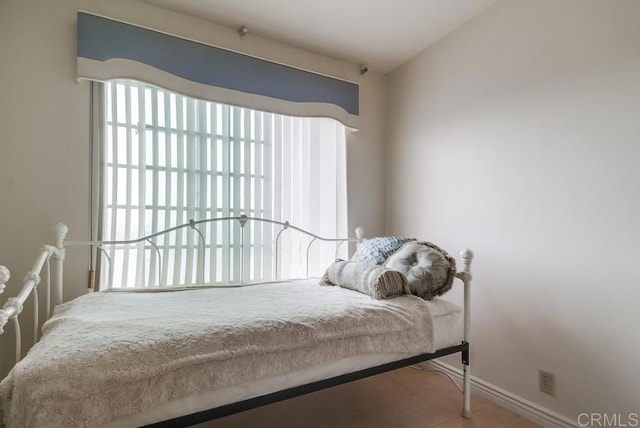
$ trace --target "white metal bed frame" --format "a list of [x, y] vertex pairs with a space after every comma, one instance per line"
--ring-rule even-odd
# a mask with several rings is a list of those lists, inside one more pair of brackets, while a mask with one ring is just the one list
[[[312, 238], [307, 247], [307, 277], [309, 262], [309, 250], [315, 241], [337, 242], [336, 255], [341, 244], [345, 242], [362, 242], [364, 233], [360, 227], [356, 229], [356, 238], [325, 238], [285, 222], [241, 215], [239, 216], [214, 218], [194, 221], [167, 229], [138, 239], [117, 241], [65, 241], [69, 228], [61, 222], [54, 227], [55, 245], [44, 245], [41, 249], [31, 271], [25, 276], [22, 287], [17, 296], [8, 299], [0, 311], [0, 335], [4, 334], [4, 328], [9, 321], [13, 322], [15, 333], [15, 362], [20, 361], [22, 353], [21, 329], [18, 317], [22, 312], [29, 297], [33, 297], [34, 313], [34, 343], [38, 341], [40, 328], [38, 287], [41, 282], [41, 272], [46, 266], [46, 320], [50, 317], [52, 308], [63, 302], [63, 282], [64, 262], [66, 253], [65, 246], [88, 246], [100, 249], [107, 245], [137, 244], [146, 241], [158, 250], [152, 239], [158, 236], [188, 227], [197, 232], [204, 246], [204, 236], [196, 226], [200, 224], [221, 221], [239, 221], [241, 228], [241, 249], [244, 242], [244, 228], [248, 220], [280, 225], [281, 229], [277, 234], [275, 242], [276, 278], [278, 280], [278, 252], [280, 236], [287, 229], [295, 230]], [[470, 286], [472, 277], [470, 267], [474, 256], [471, 250], [467, 249], [461, 252], [463, 269], [455, 275], [464, 283], [463, 340], [462, 344], [437, 351], [432, 354], [425, 354], [309, 384], [281, 391], [190, 415], [159, 423], [153, 426], [182, 426], [221, 417], [304, 394], [443, 356], [461, 352], [462, 356], [463, 370], [462, 392], [463, 396], [463, 417], [470, 418], [470, 361], [469, 357], [470, 313]], [[6, 266], [0, 266], [0, 295], [4, 292], [10, 273]], [[52, 277], [50, 261], [53, 257], [55, 273]], [[203, 263], [199, 260], [198, 266], [202, 269]], [[93, 280], [93, 265], [90, 276]], [[241, 264], [245, 262], [242, 256]]]

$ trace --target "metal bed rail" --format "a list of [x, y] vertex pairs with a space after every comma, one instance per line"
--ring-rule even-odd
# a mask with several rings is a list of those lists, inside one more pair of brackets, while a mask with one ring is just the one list
[[[247, 278], [244, 277], [246, 260], [245, 255], [245, 227], [250, 221], [271, 224], [282, 227], [275, 236], [274, 248], [275, 274], [271, 280], [281, 279], [279, 269], [281, 246], [281, 238], [284, 232], [288, 230], [296, 231], [311, 238], [306, 248], [306, 276], [309, 277], [309, 262], [311, 246], [317, 242], [333, 242], [337, 243], [334, 256], [337, 257], [342, 244], [346, 242], [353, 242], [360, 243], [364, 238], [364, 230], [359, 227], [355, 229], [356, 238], [327, 238], [290, 224], [288, 221], [280, 221], [256, 217], [247, 216], [243, 214], [238, 216], [219, 217], [196, 220], [191, 219], [186, 223], [144, 236], [136, 239], [122, 240], [78, 241], [64, 241], [65, 246], [92, 246], [100, 250], [109, 267], [109, 279], [113, 278], [113, 264], [105, 248], [112, 245], [134, 245], [146, 242], [153, 248], [159, 261], [157, 268], [160, 273], [163, 261], [161, 252], [154, 240], [155, 238], [184, 229], [190, 228], [197, 234], [199, 241], [197, 251], [198, 263], [196, 276], [201, 284], [204, 278], [206, 242], [204, 235], [198, 226], [211, 223], [237, 221], [240, 226], [240, 235], [239, 248], [240, 260], [239, 267], [240, 277], [239, 284], [245, 284]], [[91, 271], [95, 272], [95, 266], [92, 266]], [[166, 285], [159, 281], [158, 286]], [[158, 278], [162, 277], [159, 272]]]

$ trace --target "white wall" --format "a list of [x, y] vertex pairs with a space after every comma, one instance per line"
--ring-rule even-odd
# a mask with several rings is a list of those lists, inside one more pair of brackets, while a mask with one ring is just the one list
[[[40, 245], [54, 240], [49, 227], [61, 220], [70, 226], [70, 240], [89, 239], [89, 84], [76, 82], [76, 12], [84, 10], [260, 57], [360, 83], [361, 99], [361, 130], [348, 137], [348, 192], [353, 198], [349, 208], [350, 229], [360, 224], [371, 234], [381, 234], [385, 226], [382, 124], [384, 120], [383, 98], [386, 90], [386, 76], [372, 72], [360, 77], [358, 65], [349, 64], [259, 38], [251, 33], [244, 41], [234, 30], [131, 0], [64, 0], [48, 1], [26, 0], [2, 0], [0, 4], [0, 153], [0, 263], [12, 269], [13, 277], [0, 301], [17, 294], [23, 276], [30, 269]], [[66, 271], [68, 287], [65, 291], [65, 300], [86, 292], [88, 256], [84, 250], [70, 249], [67, 256]], [[1, 377], [13, 360], [13, 334], [9, 332], [0, 337]], [[25, 310], [26, 346], [31, 344], [30, 326], [31, 308]]]
[[[456, 252], [467, 246], [476, 251], [472, 325], [472, 371], [477, 377], [575, 420], [580, 412], [640, 412], [640, 386], [636, 369], [640, 360], [640, 274], [637, 268], [640, 253], [640, 2], [632, 0], [502, 0], [391, 74], [388, 145], [388, 232], [428, 239]], [[537, 391], [538, 368], [556, 373], [557, 397], [549, 397]]]

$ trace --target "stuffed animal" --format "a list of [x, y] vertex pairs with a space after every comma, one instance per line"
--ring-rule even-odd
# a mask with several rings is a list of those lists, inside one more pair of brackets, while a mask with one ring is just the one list
[[406, 276], [412, 293], [427, 300], [443, 294], [451, 288], [456, 272], [455, 259], [449, 256], [446, 252], [430, 242], [417, 241], [406, 243], [390, 256], [384, 263], [384, 267], [401, 272]]

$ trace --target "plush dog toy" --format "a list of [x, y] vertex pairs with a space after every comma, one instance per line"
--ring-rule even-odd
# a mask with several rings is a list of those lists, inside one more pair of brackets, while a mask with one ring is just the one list
[[451, 288], [456, 272], [456, 266], [455, 259], [446, 252], [430, 242], [420, 241], [406, 243], [390, 256], [384, 263], [384, 267], [401, 272], [406, 276], [412, 293], [427, 300], [443, 294]]

